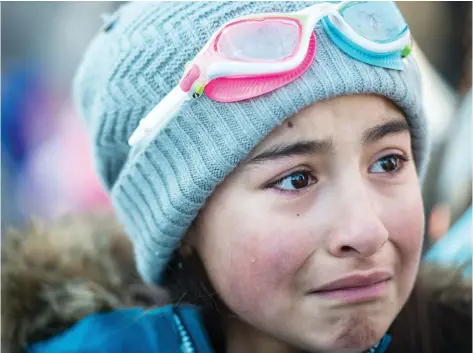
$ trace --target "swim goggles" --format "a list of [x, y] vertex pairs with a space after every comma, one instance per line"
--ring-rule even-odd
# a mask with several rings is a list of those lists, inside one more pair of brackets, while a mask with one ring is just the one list
[[316, 54], [316, 38], [314, 28], [320, 21], [329, 38], [346, 54], [360, 61], [376, 66], [397, 70], [403, 70], [402, 58], [410, 54], [411, 48], [411, 41], [409, 29], [397, 6], [391, 1], [368, 2], [350, 1], [340, 2], [320, 2], [297, 12], [287, 13], [261, 13], [240, 17], [225, 24], [216, 31], [195, 58], [187, 64], [183, 75], [179, 83], [140, 123], [129, 139], [129, 144], [133, 146], [152, 133], [156, 134], [175, 116], [185, 101], [199, 97], [205, 93], [210, 99], [220, 102], [235, 102], [260, 96], [286, 85], [301, 76], [310, 66]]

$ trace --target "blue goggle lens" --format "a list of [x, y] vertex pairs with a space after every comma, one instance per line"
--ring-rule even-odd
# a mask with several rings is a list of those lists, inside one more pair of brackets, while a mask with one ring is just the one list
[[354, 30], [361, 35], [370, 40], [380, 43], [387, 43], [395, 41], [407, 31], [408, 27], [406, 22], [395, 3], [391, 1], [376, 1], [374, 2], [356, 2], [350, 3], [340, 10], [340, 14], [346, 23]]

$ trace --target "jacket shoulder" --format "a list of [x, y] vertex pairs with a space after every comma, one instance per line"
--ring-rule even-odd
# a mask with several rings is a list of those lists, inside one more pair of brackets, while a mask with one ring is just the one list
[[169, 306], [149, 311], [134, 308], [118, 310], [107, 313], [92, 314], [84, 318], [63, 333], [47, 340], [38, 342], [29, 346], [27, 353], [90, 353], [94, 352], [109, 353], [117, 353], [134, 352], [139, 353], [162, 352], [166, 351], [179, 352], [179, 340], [172, 319], [172, 310]]
[[211, 353], [212, 349], [203, 329], [199, 310], [195, 307], [187, 305], [177, 307], [172, 305], [168, 305], [163, 307], [151, 309], [131, 308], [117, 310], [107, 313], [101, 313], [89, 315], [61, 334], [45, 341], [38, 342], [29, 346], [26, 353], [90, 353], [94, 352], [109, 353], [122, 353], [181, 352], [181, 345], [191, 345], [193, 351], [205, 353]]

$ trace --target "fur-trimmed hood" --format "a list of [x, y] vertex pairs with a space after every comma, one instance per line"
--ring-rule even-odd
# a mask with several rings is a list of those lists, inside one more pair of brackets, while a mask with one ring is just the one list
[[46, 339], [55, 336], [89, 314], [134, 306], [161, 305], [170, 302], [165, 291], [144, 285], [136, 272], [132, 247], [113, 217], [107, 214], [65, 217], [54, 224], [46, 224], [36, 221], [28, 228], [22, 231], [10, 231], [2, 242], [1, 294], [2, 304], [1, 318], [2, 324], [1, 351], [7, 353], [21, 352], [28, 343]]
[[[54, 224], [41, 224], [37, 221], [24, 231], [9, 232], [2, 243], [2, 313], [2, 353], [21, 353], [28, 344], [55, 336], [89, 314], [134, 306], [158, 306], [170, 303], [166, 291], [144, 285], [136, 272], [131, 243], [124, 235], [112, 216], [105, 215], [78, 217], [67, 217]], [[472, 352], [471, 282], [462, 280], [461, 273], [432, 266], [422, 268], [413, 294], [391, 329], [393, 340], [387, 352], [443, 353], [447, 352], [463, 353]]]

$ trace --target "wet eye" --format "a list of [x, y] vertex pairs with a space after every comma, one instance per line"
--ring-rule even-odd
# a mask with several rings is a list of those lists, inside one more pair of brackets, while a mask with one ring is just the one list
[[304, 189], [313, 184], [317, 181], [315, 177], [308, 171], [298, 171], [281, 179], [273, 184], [271, 185], [278, 189], [285, 191], [296, 191]]
[[404, 165], [408, 160], [408, 158], [402, 155], [394, 154], [392, 155], [386, 156], [380, 159], [376, 162], [370, 167], [369, 171], [373, 173], [395, 173], [401, 170]]

